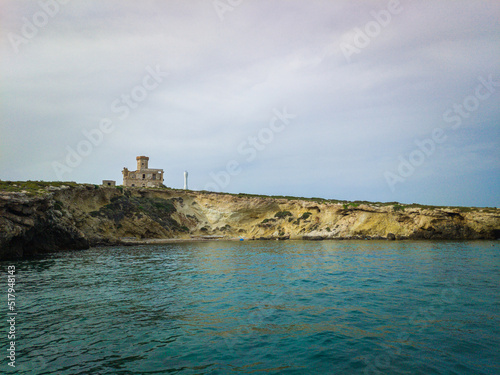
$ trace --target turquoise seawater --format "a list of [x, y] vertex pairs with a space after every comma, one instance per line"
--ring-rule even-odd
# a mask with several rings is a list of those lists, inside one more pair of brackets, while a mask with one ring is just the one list
[[16, 266], [16, 369], [9, 368], [6, 356], [8, 323], [5, 318], [0, 341], [4, 352], [0, 372], [22, 374], [352, 374], [500, 374], [500, 242], [439, 242], [339, 241], [305, 242], [206, 242], [133, 247], [94, 248], [86, 251], [60, 253], [23, 261], [1, 262], [4, 290], [4, 312], [7, 317], [7, 266]]

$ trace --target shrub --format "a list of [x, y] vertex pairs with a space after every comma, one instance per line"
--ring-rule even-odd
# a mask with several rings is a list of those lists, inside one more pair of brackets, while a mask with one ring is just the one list
[[284, 218], [288, 216], [293, 216], [291, 212], [289, 211], [280, 211], [275, 214], [276, 219], [277, 218], [280, 219]]
[[306, 220], [313, 215], [311, 214], [313, 213], [307, 212], [305, 212], [305, 214], [304, 212], [300, 218], [301, 219]]
[[174, 204], [170, 201], [165, 200], [160, 198], [153, 200], [153, 206], [160, 210], [163, 210], [169, 213], [171, 213], [175, 212], [175, 208]]
[[57, 200], [55, 200], [54, 207], [57, 211], [58, 209], [60, 212], [63, 207], [63, 203], [61, 201]]

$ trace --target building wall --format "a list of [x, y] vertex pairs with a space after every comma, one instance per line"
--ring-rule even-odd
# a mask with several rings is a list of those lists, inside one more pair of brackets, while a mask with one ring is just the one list
[[123, 171], [123, 185], [131, 187], [159, 187], [163, 185], [164, 177], [163, 179], [164, 171], [161, 169], [144, 169], [133, 171], [129, 171], [125, 168]]
[[103, 180], [102, 183], [103, 186], [109, 186], [113, 187], [116, 186], [116, 182], [113, 180]]

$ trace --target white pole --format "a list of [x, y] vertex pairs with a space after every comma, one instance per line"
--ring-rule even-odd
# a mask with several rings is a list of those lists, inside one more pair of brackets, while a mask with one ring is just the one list
[[188, 172], [186, 171], [184, 171], [184, 190], [187, 190], [188, 188]]

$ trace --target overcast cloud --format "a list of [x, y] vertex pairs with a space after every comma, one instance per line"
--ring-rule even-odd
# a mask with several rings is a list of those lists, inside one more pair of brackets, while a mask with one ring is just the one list
[[[189, 171], [191, 189], [360, 200], [413, 202], [441, 205], [500, 206], [500, 161], [499, 144], [500, 96], [500, 1], [300, 1], [296, 0], [140, 1], [35, 1], [1, 0], [1, 94], [0, 178], [6, 180], [65, 180], [100, 184], [102, 179], [122, 180], [121, 169], [135, 169], [135, 156], [149, 155], [151, 168], [164, 168], [166, 186], [182, 188], [184, 169]], [[95, 138], [91, 151], [85, 133], [95, 135], [103, 120], [106, 132]], [[67, 159], [72, 151], [82, 160]]]

